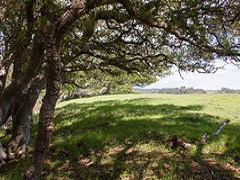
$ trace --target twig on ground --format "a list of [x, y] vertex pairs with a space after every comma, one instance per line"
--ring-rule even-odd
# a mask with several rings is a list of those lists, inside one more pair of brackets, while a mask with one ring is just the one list
[[223, 128], [225, 126], [229, 124], [230, 120], [226, 120], [222, 125], [218, 127], [217, 131], [215, 132], [211, 135], [205, 134], [207, 133], [204, 134], [199, 142], [199, 144], [204, 144], [209, 138], [213, 136], [218, 135]]

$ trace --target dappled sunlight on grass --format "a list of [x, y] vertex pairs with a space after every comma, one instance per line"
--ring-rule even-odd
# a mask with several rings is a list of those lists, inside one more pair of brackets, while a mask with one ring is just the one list
[[[220, 136], [216, 136], [205, 145], [199, 148], [197, 144], [204, 133], [212, 134], [225, 119], [218, 116], [207, 114], [205, 112], [206, 106], [199, 104], [176, 105], [165, 101], [156, 103], [156, 99], [144, 97], [140, 99], [134, 98], [122, 100], [98, 101], [79, 103], [75, 100], [73, 104], [69, 103], [61, 108], [57, 109], [56, 124], [51, 151], [57, 157], [61, 154], [67, 154], [65, 157], [71, 161], [66, 167], [65, 163], [65, 170], [76, 168], [78, 172], [71, 172], [68, 176], [74, 179], [80, 178], [81, 179], [93, 178], [106, 179], [146, 179], [151, 178], [162, 179], [166, 178], [171, 179], [184, 178], [188, 177], [193, 178], [192, 173], [196, 173], [198, 178], [203, 177], [207, 178], [220, 177], [221, 173], [213, 176], [212, 172], [218, 164], [217, 171], [221, 170], [223, 174], [231, 179], [233, 176], [232, 172], [223, 168], [218, 162], [214, 166], [208, 164], [204, 159], [210, 154], [223, 154], [230, 149], [236, 149], [235, 143], [226, 145], [230, 138], [224, 128]], [[179, 149], [175, 150], [171, 149], [168, 145], [168, 139], [175, 135], [183, 138], [192, 145], [190, 150]], [[58, 142], [58, 136], [66, 136], [65, 141]], [[232, 126], [235, 132], [236, 127]], [[71, 136], [67, 136], [69, 132]], [[209, 172], [204, 174], [207, 170]]]
[[[234, 174], [240, 167], [239, 163], [236, 159], [240, 156], [240, 145], [238, 142], [240, 138], [238, 110], [240, 113], [240, 107], [236, 106], [232, 107], [229, 101], [226, 106], [220, 103], [226, 101], [227, 97], [221, 95], [219, 101], [217, 96], [209, 96], [197, 95], [145, 95], [133, 94], [135, 95], [104, 96], [82, 99], [73, 100], [59, 104], [56, 110], [55, 126], [48, 157], [44, 171], [43, 179], [222, 179], [233, 179], [239, 175]], [[223, 128], [219, 135], [213, 136], [203, 145], [199, 145], [199, 141], [204, 133], [212, 135], [217, 129], [227, 118], [230, 118], [230, 124]], [[179, 137], [192, 146], [188, 149], [180, 146], [174, 148], [170, 144], [170, 139], [175, 136]]]
[[212, 153], [217, 154], [221, 154], [225, 153], [225, 152], [227, 149], [226, 143], [228, 139], [228, 138], [225, 134], [225, 136], [223, 135], [219, 135], [221, 136], [217, 138], [215, 137], [213, 138], [210, 143], [205, 145], [205, 146], [202, 150], [203, 153], [206, 154]]

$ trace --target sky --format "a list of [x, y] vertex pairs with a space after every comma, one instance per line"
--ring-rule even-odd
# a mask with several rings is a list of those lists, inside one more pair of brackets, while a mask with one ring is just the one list
[[219, 69], [216, 73], [212, 74], [209, 74], [186, 72], [181, 73], [183, 80], [181, 77], [178, 72], [172, 73], [174, 74], [163, 78], [159, 78], [157, 82], [145, 87], [147, 89], [151, 89], [172, 88], [179, 88], [183, 86], [187, 87], [188, 88], [192, 87], [196, 89], [215, 90], [219, 90], [223, 87], [225, 88], [236, 89], [234, 90], [239, 89], [240, 91], [240, 67], [239, 69], [236, 65], [230, 64], [225, 65], [225, 66], [223, 70]]

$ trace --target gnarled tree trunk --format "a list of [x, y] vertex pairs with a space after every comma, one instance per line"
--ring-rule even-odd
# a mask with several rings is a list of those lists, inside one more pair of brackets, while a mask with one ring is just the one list
[[[53, 124], [55, 106], [60, 94], [60, 78], [61, 80], [60, 71], [60, 59], [59, 52], [62, 39], [71, 25], [80, 17], [87, 13], [91, 9], [86, 9], [85, 6], [86, 0], [73, 1], [74, 2], [70, 8], [63, 14], [61, 18], [58, 19], [58, 23], [56, 23], [57, 27], [55, 27], [56, 32], [52, 35], [48, 44], [47, 51], [47, 66], [48, 64], [47, 76], [46, 93], [44, 97], [40, 112], [39, 120], [38, 133], [37, 138], [33, 160], [31, 165], [28, 169], [24, 176], [24, 179], [34, 180], [35, 179], [39, 179], [42, 171], [46, 155], [47, 155], [48, 147], [49, 146], [52, 132], [54, 123]], [[53, 31], [54, 31], [54, 26], [52, 27]]]
[[26, 148], [30, 141], [30, 127], [32, 120], [32, 112], [38, 98], [41, 91], [44, 87], [45, 83], [45, 79], [43, 76], [36, 78], [30, 87], [22, 96], [18, 102], [15, 102], [14, 107], [12, 113], [13, 123], [12, 136], [10, 140], [7, 145], [7, 149], [8, 159], [12, 159], [16, 157], [17, 156], [22, 156], [26, 153]]
[[46, 94], [44, 97], [40, 112], [39, 121], [38, 133], [37, 138], [33, 160], [31, 165], [28, 169], [24, 176], [25, 179], [39, 179], [42, 171], [50, 140], [53, 127], [54, 111], [56, 103], [59, 97], [60, 89], [60, 66], [59, 51], [62, 39], [65, 35], [74, 22], [81, 17], [88, 13], [94, 8], [105, 4], [112, 3], [112, 1], [98, 1], [76, 0], [78, 1], [73, 1], [72, 5], [62, 14], [62, 16], [49, 23], [51, 27], [47, 27], [51, 31], [47, 40], [49, 41], [47, 49], [47, 62], [48, 68], [47, 75]]
[[14, 104], [15, 99], [18, 95], [20, 93], [25, 89], [26, 89], [32, 79], [34, 78], [38, 71], [42, 63], [45, 47], [44, 48], [43, 38], [42, 36], [36, 35], [34, 38], [33, 44], [32, 53], [29, 59], [28, 65], [25, 71], [15, 79], [13, 80], [9, 86], [5, 89], [3, 91], [0, 96], [0, 126], [1, 126], [6, 122], [9, 111], [11, 109], [13, 102]]
[[60, 75], [59, 52], [59, 44], [61, 43], [53, 42], [52, 42], [47, 51], [48, 51], [47, 64], [48, 65], [47, 76], [46, 93], [44, 97], [40, 112], [38, 131], [37, 139], [35, 149], [33, 160], [31, 165], [25, 174], [24, 178], [33, 180], [34, 179], [39, 179], [40, 176], [42, 171], [45, 159], [50, 141], [53, 127], [54, 125], [53, 121], [54, 117], [54, 111], [56, 103], [59, 97], [60, 89]]

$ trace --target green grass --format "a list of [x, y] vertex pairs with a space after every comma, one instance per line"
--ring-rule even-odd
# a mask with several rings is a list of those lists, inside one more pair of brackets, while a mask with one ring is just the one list
[[[128, 94], [126, 95], [111, 95], [72, 100], [59, 103], [56, 110], [55, 126], [48, 157], [43, 175], [43, 179], [223, 179], [221, 178], [229, 179], [240, 178], [240, 167], [239, 163], [240, 155], [240, 145], [239, 141], [240, 137], [240, 94], [202, 94], [180, 95], [140, 94]], [[0, 171], [1, 175], [0, 179], [19, 179], [30, 162], [29, 158], [21, 160], [17, 163], [2, 166]], [[191, 149], [187, 150], [179, 148], [173, 150], [169, 145], [169, 139], [176, 135], [192, 145]], [[204, 133], [211, 134], [227, 119], [230, 119], [230, 124], [224, 127], [218, 136], [210, 138], [202, 147], [198, 143]], [[36, 126], [33, 129], [33, 135], [36, 135]]]

